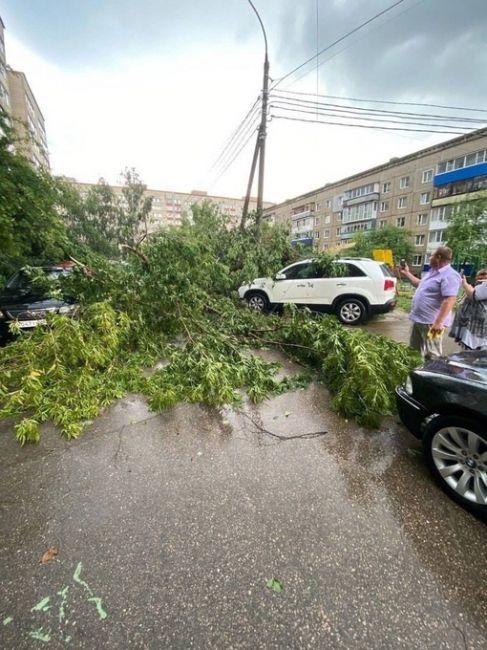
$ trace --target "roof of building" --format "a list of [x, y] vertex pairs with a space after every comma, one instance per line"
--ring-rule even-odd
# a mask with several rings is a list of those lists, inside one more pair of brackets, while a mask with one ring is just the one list
[[318, 188], [271, 206], [271, 208], [277, 208], [304, 199], [310, 198], [320, 192], [327, 189], [331, 189], [347, 182], [351, 182], [359, 179], [365, 176], [376, 173], [389, 168], [394, 167], [432, 153], [454, 146], [474, 140], [487, 135], [487, 126], [474, 131], [426, 148], [401, 157], [393, 157], [389, 161], [333, 182], [328, 183]]

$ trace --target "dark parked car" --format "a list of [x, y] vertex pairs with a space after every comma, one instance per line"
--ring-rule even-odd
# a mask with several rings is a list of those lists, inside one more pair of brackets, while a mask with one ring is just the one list
[[52, 282], [72, 272], [72, 266], [58, 265], [32, 269], [22, 269], [16, 272], [9, 280], [4, 288], [0, 290], [0, 339], [6, 339], [9, 333], [9, 325], [16, 322], [21, 329], [26, 330], [30, 329], [46, 322], [46, 314], [54, 312], [71, 315], [77, 310], [76, 299], [61, 295], [59, 291], [55, 298], [48, 289]]
[[411, 372], [405, 384], [396, 389], [396, 398], [400, 418], [409, 431], [422, 440], [427, 463], [435, 479], [442, 489], [458, 503], [476, 514], [487, 516], [487, 350], [463, 352], [428, 362], [423, 366]]

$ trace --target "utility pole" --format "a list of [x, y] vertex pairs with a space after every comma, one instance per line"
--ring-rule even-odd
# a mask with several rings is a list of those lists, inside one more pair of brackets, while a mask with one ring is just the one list
[[256, 227], [260, 228], [263, 206], [264, 179], [265, 149], [267, 130], [267, 119], [269, 76], [269, 68], [267, 38], [266, 33], [261, 18], [254, 5], [252, 0], [248, 0], [258, 19], [262, 29], [265, 45], [265, 52], [262, 95], [262, 100], [261, 119], [249, 177], [240, 226], [241, 230], [244, 230], [248, 213], [248, 209], [257, 160], [259, 159], [258, 191], [257, 202]]

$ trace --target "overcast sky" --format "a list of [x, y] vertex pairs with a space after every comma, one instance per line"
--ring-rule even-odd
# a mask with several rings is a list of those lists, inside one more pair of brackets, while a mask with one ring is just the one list
[[[180, 191], [206, 190], [210, 193], [241, 197], [245, 192], [253, 149], [254, 137], [220, 179], [221, 164], [211, 169], [223, 148], [256, 99], [262, 84], [263, 40], [259, 22], [246, 0], [51, 0], [0, 0], [0, 14], [6, 26], [7, 62], [14, 68], [25, 72], [44, 115], [53, 172], [93, 183], [101, 176], [114, 183], [124, 166], [134, 166], [150, 188]], [[487, 106], [487, 0], [404, 0], [397, 7], [321, 56], [319, 69], [312, 63], [282, 82], [281, 89], [363, 98], [413, 101], [479, 108]], [[266, 161], [265, 200], [280, 201], [342, 177], [450, 137], [446, 135], [410, 134], [272, 120], [269, 124]], [[254, 0], [267, 31], [271, 78], [278, 79], [354, 27], [392, 4], [391, 0]]]

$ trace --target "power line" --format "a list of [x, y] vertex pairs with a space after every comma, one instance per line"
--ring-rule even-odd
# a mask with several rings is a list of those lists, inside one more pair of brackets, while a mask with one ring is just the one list
[[406, 0], [397, 0], [397, 1], [383, 10], [362, 23], [342, 36], [326, 47], [314, 55], [282, 77], [277, 80], [271, 90], [281, 83], [287, 78], [321, 55], [322, 54], [360, 30], [372, 22], [393, 9]]
[[319, 109], [307, 110], [303, 108], [288, 108], [277, 103], [273, 103], [271, 106], [283, 111], [310, 114], [314, 114], [318, 113], [327, 117], [336, 117], [342, 119], [349, 119], [358, 122], [362, 121], [389, 124], [403, 124], [415, 126], [429, 126], [437, 128], [455, 128], [460, 129], [463, 131], [470, 132], [473, 128], [459, 125], [441, 124], [431, 124], [415, 121], [403, 121], [391, 119], [385, 119], [374, 117], [359, 116], [359, 117], [344, 115], [334, 113], [322, 112], [323, 109]]
[[260, 116], [253, 114], [253, 121], [248, 124], [244, 127], [240, 129], [240, 132], [232, 144], [227, 150], [221, 158], [219, 165], [215, 165], [211, 168], [216, 170], [216, 173], [225, 165], [229, 158], [231, 158], [234, 152], [240, 145], [242, 141], [247, 137], [249, 132], [254, 132], [256, 125], [258, 125], [260, 121]]
[[318, 107], [326, 110], [353, 114], [358, 116], [363, 115], [373, 115], [377, 114], [381, 117], [393, 116], [394, 117], [399, 117], [405, 120], [419, 119], [430, 120], [435, 120], [440, 119], [453, 122], [470, 123], [474, 125], [483, 124], [487, 123], [487, 118], [475, 118], [434, 114], [406, 112], [377, 109], [371, 109], [332, 103], [327, 103], [310, 100], [304, 100], [291, 97], [286, 97], [274, 96], [273, 99], [285, 104], [297, 106], [302, 106], [306, 108], [314, 107]]
[[221, 159], [225, 154], [226, 151], [234, 140], [241, 129], [243, 129], [245, 123], [251, 119], [258, 108], [260, 108], [261, 97], [259, 96], [233, 133], [227, 140], [223, 147], [223, 148], [219, 155], [213, 164], [211, 169], [215, 168]]
[[[390, 22], [397, 19], [404, 14], [410, 11], [425, 1], [426, 0], [418, 0], [417, 2], [409, 7], [385, 20], [378, 25], [376, 25], [369, 30], [364, 34], [355, 39], [350, 43], [330, 55], [321, 61], [317, 61], [316, 70], [318, 76], [318, 68], [348, 49], [367, 36], [373, 31], [388, 24]], [[309, 74], [312, 70], [304, 71], [304, 72], [288, 84], [289, 87]]]
[[411, 132], [432, 133], [445, 134], [464, 135], [464, 133], [450, 130], [414, 129], [416, 128], [398, 127], [392, 127], [368, 125], [327, 121], [321, 120], [312, 120], [301, 118], [295, 118], [288, 116], [283, 116], [271, 114], [271, 119], [281, 119], [289, 121], [308, 123], [324, 124], [327, 125], [348, 127], [380, 130], [387, 131], [406, 131]]
[[[347, 97], [324, 94], [322, 95], [317, 95], [321, 98], [332, 99], [363, 103], [371, 103], [397, 105], [429, 107], [453, 110], [457, 110], [473, 112], [487, 113], [487, 109], [482, 109], [467, 107], [462, 107], [447, 105], [437, 105], [439, 104], [399, 101], [356, 98]], [[276, 92], [316, 97], [316, 93], [297, 91], [277, 90]]]
[[230, 161], [228, 162], [224, 168], [210, 185], [210, 189], [215, 185], [231, 166], [239, 156], [245, 148], [257, 130], [256, 128], [250, 132], [248, 136], [239, 149], [234, 155]]

